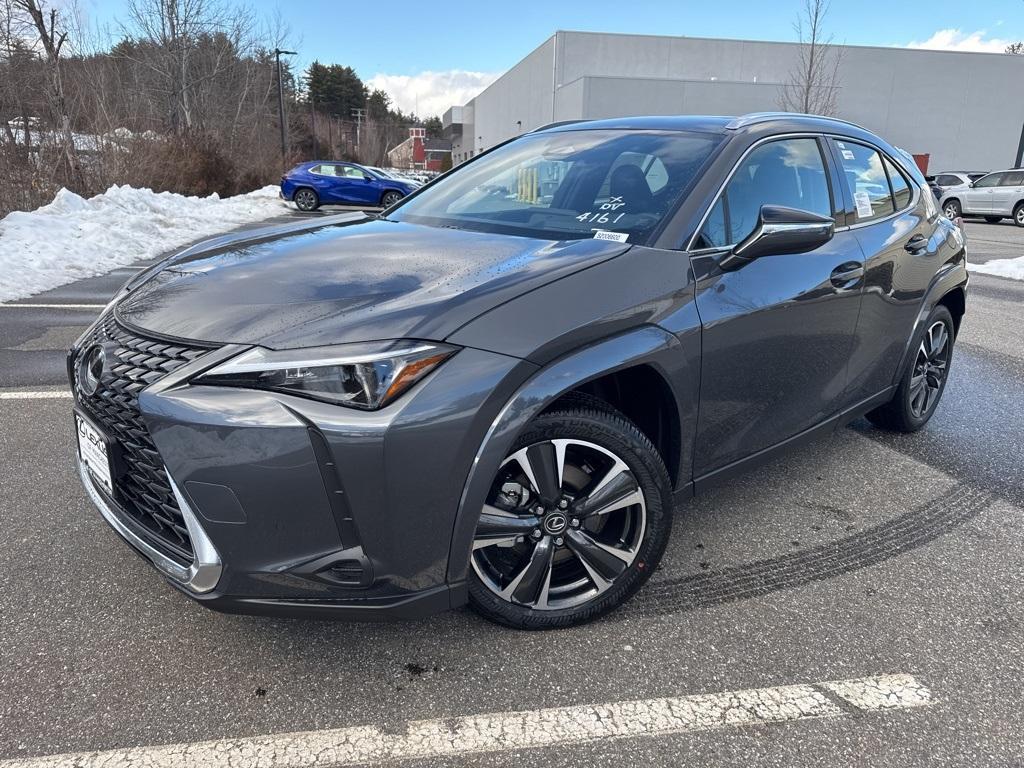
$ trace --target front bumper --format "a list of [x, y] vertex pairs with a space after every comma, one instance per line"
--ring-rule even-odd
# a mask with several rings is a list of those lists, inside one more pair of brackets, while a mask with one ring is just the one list
[[227, 612], [328, 617], [361, 620], [420, 617], [465, 603], [465, 581], [447, 577], [454, 525], [465, 481], [483, 436], [510, 393], [536, 368], [517, 359], [465, 348], [392, 405], [378, 411], [365, 412], [269, 392], [188, 384], [190, 376], [213, 363], [202, 359], [138, 393], [138, 411], [159, 454], [190, 535], [195, 556], [190, 568], [172, 560], [134, 533], [122, 510], [79, 468], [86, 491], [109, 525], [181, 592], [211, 608]]
[[85, 466], [78, 459], [77, 464], [80, 479], [91, 500], [109, 525], [163, 574], [186, 590], [198, 595], [211, 591], [216, 587], [222, 572], [222, 562], [216, 549], [206, 534], [193, 511], [172, 479], [171, 485], [188, 528], [195, 553], [195, 559], [189, 567], [185, 567], [163, 553], [137, 534], [124, 520], [124, 513], [119, 510], [117, 505], [93, 480]]

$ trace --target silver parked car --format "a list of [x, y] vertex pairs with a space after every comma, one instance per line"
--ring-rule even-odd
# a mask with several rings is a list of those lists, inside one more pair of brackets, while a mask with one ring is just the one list
[[1018, 226], [1024, 227], [1024, 168], [991, 173], [966, 185], [953, 187], [945, 191], [941, 201], [941, 207], [947, 217], [954, 219], [962, 215], [981, 216], [991, 223], [999, 222], [1004, 218], [1011, 217]]

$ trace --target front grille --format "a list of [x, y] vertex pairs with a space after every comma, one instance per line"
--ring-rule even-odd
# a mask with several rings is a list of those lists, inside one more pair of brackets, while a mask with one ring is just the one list
[[87, 395], [80, 387], [78, 358], [72, 366], [76, 397], [85, 411], [120, 447], [122, 459], [121, 471], [115, 479], [115, 502], [138, 533], [161, 551], [185, 565], [193, 562], [194, 554], [188, 531], [169, 482], [162, 460], [140, 415], [137, 398], [140, 391], [207, 352], [208, 348], [191, 346], [138, 336], [117, 323], [111, 310], [79, 348], [79, 358], [97, 344], [106, 346], [112, 354], [108, 355], [108, 367], [94, 395]]

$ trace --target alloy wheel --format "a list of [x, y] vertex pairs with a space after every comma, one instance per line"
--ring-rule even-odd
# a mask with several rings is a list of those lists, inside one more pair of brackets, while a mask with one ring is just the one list
[[953, 204], [946, 205], [945, 212], [946, 217], [952, 220], [956, 218], [960, 215], [959, 209]]
[[384, 195], [382, 202], [383, 207], [387, 208], [393, 205], [403, 198], [401, 195], [395, 192], [389, 192]]
[[316, 195], [310, 190], [303, 189], [298, 191], [295, 195], [295, 201], [297, 206], [300, 210], [307, 211], [312, 210], [316, 204]]
[[946, 323], [940, 320], [930, 327], [922, 340], [918, 350], [908, 394], [911, 413], [917, 418], [924, 418], [935, 404], [942, 390], [948, 368], [950, 348], [950, 336]]
[[1020, 226], [1024, 226], [1024, 204], [1018, 208], [1015, 215], [1015, 219], [1016, 223]]
[[580, 606], [604, 594], [633, 563], [643, 542], [647, 518], [645, 498], [637, 480], [624, 461], [609, 450], [590, 442], [576, 439], [554, 439], [532, 444], [515, 452], [503, 462], [490, 491], [473, 539], [472, 565], [481, 582], [500, 599], [536, 610], [555, 610]]

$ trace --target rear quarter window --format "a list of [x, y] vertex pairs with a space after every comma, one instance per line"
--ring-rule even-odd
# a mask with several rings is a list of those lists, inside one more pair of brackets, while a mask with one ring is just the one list
[[883, 158], [890, 184], [895, 204], [896, 210], [902, 210], [910, 205], [913, 196], [910, 184], [901, 171], [887, 158]]

